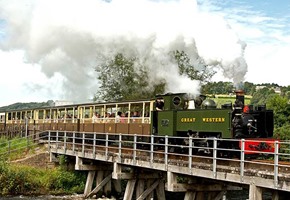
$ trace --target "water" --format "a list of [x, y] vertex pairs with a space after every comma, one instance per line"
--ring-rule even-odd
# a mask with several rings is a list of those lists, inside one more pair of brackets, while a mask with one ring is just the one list
[[32, 196], [28, 196], [20, 195], [18, 196], [14, 196], [0, 197], [0, 200], [84, 200], [83, 195], [70, 195], [58, 196], [50, 195]]
[[[21, 196], [1, 197], [0, 196], [0, 200], [84, 200], [85, 198], [81, 195], [72, 195], [56, 196], [52, 195], [32, 196], [27, 196], [19, 195]], [[248, 198], [248, 191], [244, 190], [240, 191], [228, 191], [226, 196], [226, 200], [247, 200]], [[166, 199], [169, 200], [184, 199], [184, 193], [176, 193], [166, 192]], [[269, 193], [264, 192], [263, 195], [263, 200], [271, 200], [272, 198], [271, 194]], [[99, 200], [117, 200], [115, 199], [103, 198], [99, 198]]]

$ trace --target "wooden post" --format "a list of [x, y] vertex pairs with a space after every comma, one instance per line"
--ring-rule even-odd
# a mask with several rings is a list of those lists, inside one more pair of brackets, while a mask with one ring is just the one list
[[158, 200], [164, 200], [165, 198], [165, 185], [164, 181], [160, 181], [160, 182], [157, 187], [156, 191], [157, 197]]
[[84, 194], [85, 196], [89, 194], [92, 190], [93, 183], [95, 175], [95, 171], [89, 171], [88, 174], [85, 187]]
[[272, 200], [279, 200], [279, 193], [276, 189], [274, 192], [273, 190], [272, 196]]
[[[146, 188], [148, 188], [153, 184], [154, 180], [152, 179], [147, 179]], [[148, 195], [146, 198], [146, 200], [152, 200], [154, 195], [154, 192], [152, 192], [149, 194]]]
[[[96, 185], [98, 185], [103, 181], [104, 175], [104, 171], [100, 170], [101, 171], [97, 171], [96, 181]], [[102, 190], [104, 189], [100, 189], [100, 192], [104, 191]]]
[[185, 196], [184, 200], [194, 200], [196, 196], [196, 192], [191, 191], [187, 191], [185, 195]]
[[[106, 196], [112, 195], [111, 194], [111, 184], [112, 186], [111, 182], [112, 184], [111, 180], [109, 181], [108, 182], [104, 187], [104, 192]], [[106, 177], [111, 174], [113, 173], [110, 171], [106, 171], [105, 173], [105, 177]]]
[[144, 179], [139, 179], [138, 184], [137, 182], [136, 194], [136, 198], [138, 198], [144, 191], [145, 186], [145, 182]]
[[124, 200], [131, 200], [133, 195], [136, 182], [136, 179], [131, 179], [133, 180], [128, 180], [124, 196]]

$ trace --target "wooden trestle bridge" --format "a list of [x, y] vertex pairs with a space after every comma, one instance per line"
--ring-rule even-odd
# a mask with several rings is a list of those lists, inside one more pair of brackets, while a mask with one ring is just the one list
[[[219, 156], [221, 151], [228, 152], [228, 149], [220, 149], [216, 147], [220, 139], [212, 138], [213, 147], [205, 147], [208, 154], [204, 153], [200, 154], [195, 153], [194, 138], [187, 138], [188, 145], [184, 146], [179, 146], [169, 143], [169, 137], [163, 136], [163, 143], [156, 142], [160, 136], [151, 136], [144, 138], [138, 135], [74, 132], [49, 131], [41, 133], [40, 138], [48, 143], [51, 161], [56, 161], [59, 155], [64, 155], [69, 157], [76, 170], [86, 170], [88, 173], [84, 193], [85, 197], [90, 198], [101, 192], [107, 194], [113, 191], [121, 192], [121, 180], [125, 180], [126, 185], [123, 198], [125, 200], [138, 199], [166, 199], [165, 195], [165, 191], [174, 192], [185, 192], [184, 200], [207, 199], [217, 200], [222, 199], [226, 199], [226, 193], [230, 190], [240, 190], [243, 188], [249, 188], [249, 200], [262, 200], [265, 192], [272, 194], [272, 199], [276, 200], [285, 198], [290, 190], [290, 163], [286, 161], [290, 158], [290, 154], [286, 153], [290, 143], [277, 141], [273, 143], [274, 152], [267, 155], [259, 155], [259, 157], [267, 157], [267, 159], [249, 158], [247, 154], [251, 153], [244, 150], [244, 142], [242, 139], [242, 150], [232, 150], [234, 154], [239, 156]], [[251, 152], [257, 155], [258, 152]]]

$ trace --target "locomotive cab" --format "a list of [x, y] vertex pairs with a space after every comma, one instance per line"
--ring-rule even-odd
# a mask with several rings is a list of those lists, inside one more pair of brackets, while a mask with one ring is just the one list
[[176, 115], [176, 111], [179, 110], [183, 110], [187, 109], [189, 103], [188, 97], [186, 93], [166, 93], [168, 94], [160, 95], [156, 95], [155, 100], [155, 104], [154, 109], [151, 114], [151, 126], [152, 134], [162, 134], [161, 128], [162, 129], [171, 129], [171, 133], [168, 133], [169, 135], [173, 133], [175, 125], [174, 124], [174, 120]]
[[186, 93], [166, 93], [168, 94], [161, 95], [157, 95], [156, 97], [155, 106], [155, 110], [159, 111], [176, 110], [182, 110], [187, 108], [188, 104], [188, 97]]

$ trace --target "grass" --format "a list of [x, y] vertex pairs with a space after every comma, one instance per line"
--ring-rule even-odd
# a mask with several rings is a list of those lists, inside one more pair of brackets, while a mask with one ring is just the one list
[[12, 139], [9, 139], [5, 137], [1, 137], [0, 140], [0, 156], [9, 158], [9, 160], [15, 160], [21, 158], [25, 156], [30, 152], [31, 153], [33, 153], [35, 148], [37, 147], [37, 144], [33, 142], [33, 141], [29, 136], [28, 138], [22, 137], [16, 137]]
[[[210, 96], [207, 98], [214, 100], [216, 102], [217, 106], [217, 108], [221, 108], [221, 105], [231, 102], [233, 105], [236, 99], [236, 96], [234, 95], [213, 95], [215, 96]], [[245, 97], [245, 105], [249, 105], [252, 97], [247, 95]]]

